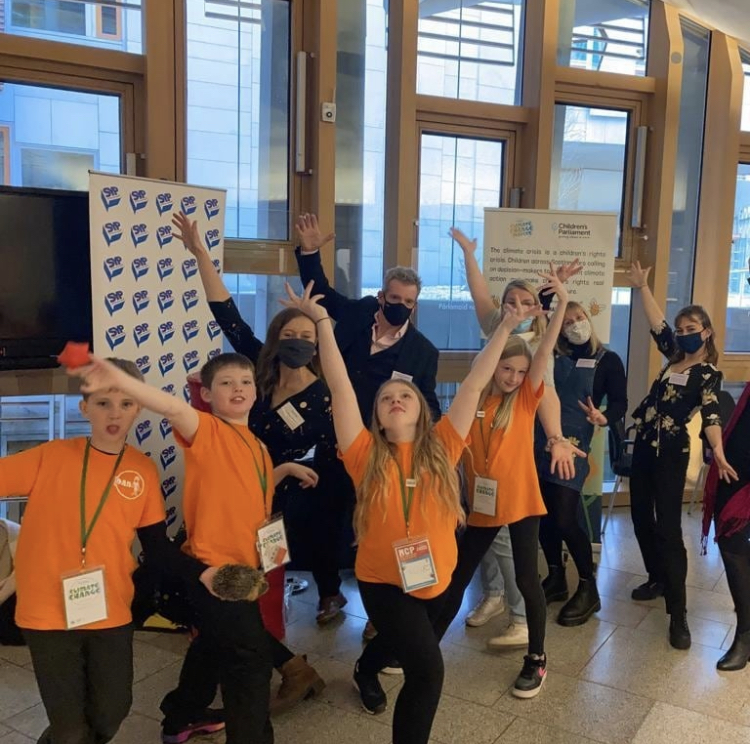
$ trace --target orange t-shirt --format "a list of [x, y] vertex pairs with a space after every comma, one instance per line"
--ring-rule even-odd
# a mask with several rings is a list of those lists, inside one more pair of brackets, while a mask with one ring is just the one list
[[[61, 576], [80, 569], [81, 561], [80, 488], [86, 438], [74, 438], [41, 444], [21, 453], [0, 459], [0, 496], [28, 495], [28, 503], [23, 517], [15, 561], [17, 588], [16, 621], [20, 627], [36, 630], [65, 630], [66, 624]], [[137, 564], [131, 551], [136, 529], [165, 521], [165, 511], [155, 465], [149, 458], [134, 448], [127, 446], [107, 499], [87, 542], [86, 561], [88, 567], [104, 566], [108, 619], [86, 625], [81, 629], [92, 630], [122, 626], [131, 622], [131, 605], [134, 593], [132, 574]], [[91, 447], [86, 482], [86, 526], [90, 524], [113, 470], [117, 456], [101, 452]]]
[[488, 396], [483, 405], [484, 417], [475, 419], [472, 425], [470, 446], [463, 459], [467, 481], [469, 503], [473, 504], [475, 473], [480, 476], [493, 479], [497, 482], [496, 513], [494, 517], [470, 511], [468, 525], [480, 527], [495, 527], [514, 523], [526, 517], [545, 515], [546, 511], [540, 490], [534, 457], [533, 432], [535, 413], [544, 391], [544, 384], [535, 392], [527, 377], [522, 384], [516, 396], [511, 424], [507, 431], [500, 429], [490, 430], [490, 425], [502, 400], [502, 396]]
[[[211, 414], [199, 412], [199, 425], [192, 442], [188, 443], [175, 431], [175, 438], [185, 452], [185, 480], [183, 496], [183, 511], [188, 537], [183, 547], [186, 553], [211, 566], [220, 566], [229, 563], [241, 563], [256, 567], [260, 564], [257, 548], [257, 531], [270, 514], [274, 488], [273, 464], [265, 446], [244, 426], [230, 424]], [[262, 488], [258, 470], [266, 479], [265, 494]]]
[[[374, 504], [369, 515], [367, 530], [359, 542], [355, 567], [356, 576], [361, 581], [402, 586], [401, 578], [393, 543], [407, 538], [399, 471], [395, 461], [388, 463], [384, 508]], [[413, 538], [426, 536], [429, 540], [438, 583], [412, 592], [412, 596], [427, 599], [440, 595], [448, 586], [457, 561], [456, 529], [457, 521], [454, 515], [440, 509], [434, 503], [426, 502], [430, 493], [429, 475], [419, 478], [414, 492], [410, 516], [410, 534]], [[372, 434], [364, 428], [348, 449], [340, 456], [356, 487], [362, 482], [373, 444]], [[446, 416], [434, 426], [434, 432], [445, 448], [450, 463], [456, 466], [466, 445]], [[413, 447], [412, 443], [398, 443], [397, 448], [398, 463], [405, 478], [410, 478]]]

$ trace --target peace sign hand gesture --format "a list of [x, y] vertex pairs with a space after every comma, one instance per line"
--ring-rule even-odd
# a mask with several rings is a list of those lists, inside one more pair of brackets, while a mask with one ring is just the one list
[[592, 424], [598, 426], [608, 426], [608, 421], [604, 415], [594, 404], [591, 397], [589, 395], [585, 403], [578, 401], [579, 406], [586, 414], [587, 421]]

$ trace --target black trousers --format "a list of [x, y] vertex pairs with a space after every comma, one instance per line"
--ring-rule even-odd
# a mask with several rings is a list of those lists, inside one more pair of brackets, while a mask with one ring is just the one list
[[270, 681], [272, 670], [271, 649], [257, 602], [229, 602], [216, 599], [200, 584], [188, 586], [189, 599], [195, 610], [195, 620], [199, 634], [188, 650], [181, 672], [178, 686], [162, 700], [161, 709], [165, 716], [164, 726], [179, 728], [193, 722], [212, 701], [215, 695], [217, 679], [221, 689], [225, 712], [226, 728], [226, 744], [272, 744], [274, 739], [269, 714]]
[[554, 483], [541, 480], [540, 485], [543, 498], [549, 514], [542, 517], [540, 523], [540, 541], [548, 566], [563, 566], [562, 545], [564, 540], [574, 561], [580, 578], [585, 579], [593, 579], [593, 555], [590, 539], [578, 522], [578, 505], [580, 501], [580, 491]]
[[114, 737], [130, 709], [132, 702], [133, 664], [133, 627], [129, 625], [105, 630], [58, 630], [44, 631], [24, 629], [24, 635], [30, 650], [37, 682], [50, 725], [39, 739], [40, 744], [104, 744]]
[[725, 568], [728, 586], [735, 605], [735, 609], [737, 616], [737, 634], [750, 631], [750, 526], [744, 529], [730, 537], [719, 537], [717, 541]]
[[[540, 655], [544, 653], [546, 622], [546, 602], [538, 574], [538, 551], [539, 517], [528, 517], [508, 526], [511, 542], [517, 585], [525, 601], [529, 634], [529, 653]], [[447, 590], [441, 612], [436, 623], [436, 631], [441, 639], [459, 611], [466, 590], [481, 560], [499, 531], [500, 527], [476, 527], [468, 526], [459, 538], [458, 549], [458, 562]]]
[[444, 594], [429, 600], [421, 600], [403, 592], [402, 587], [358, 581], [361, 599], [369, 617], [378, 630], [378, 634], [365, 648], [358, 662], [360, 671], [370, 674], [377, 674], [393, 656], [401, 663], [404, 673], [404, 683], [395, 705], [393, 720], [393, 744], [427, 744], [441, 694], [444, 676], [443, 660], [439, 645], [439, 637], [432, 627], [442, 605]]
[[689, 452], [680, 452], [678, 448], [662, 449], [658, 456], [655, 448], [638, 441], [635, 446], [630, 481], [630, 500], [631, 516], [635, 533], [650, 580], [663, 583], [665, 587], [664, 595], [667, 614], [680, 614], [686, 610], [686, 596], [687, 556], [681, 528], [683, 495], [689, 458]]

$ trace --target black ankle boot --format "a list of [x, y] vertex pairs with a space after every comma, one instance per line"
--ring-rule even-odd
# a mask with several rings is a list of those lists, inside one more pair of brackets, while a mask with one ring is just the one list
[[569, 595], [568, 591], [564, 566], [549, 566], [549, 574], [542, 582], [542, 586], [547, 604], [557, 601], [563, 601], [567, 600]]
[[593, 614], [601, 609], [601, 604], [595, 580], [591, 579], [580, 579], [576, 592], [560, 611], [557, 621], [561, 626], [571, 627], [584, 624]]
[[683, 611], [671, 614], [669, 629], [669, 641], [672, 647], [681, 650], [686, 650], [690, 648], [691, 644], [691, 636], [686, 617], [686, 612]]
[[717, 662], [717, 669], [721, 671], [736, 671], [744, 669], [750, 659], [750, 630], [745, 632], [736, 634], [732, 645], [725, 655]]

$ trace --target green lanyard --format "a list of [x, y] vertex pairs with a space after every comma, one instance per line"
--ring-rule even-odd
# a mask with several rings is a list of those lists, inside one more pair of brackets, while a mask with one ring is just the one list
[[[252, 455], [258, 478], [261, 485], [264, 497], [265, 497], [267, 488], [267, 471], [265, 458], [262, 458], [263, 466], [263, 470], [261, 471], [257, 458], [250, 444], [239, 430], [229, 422], [220, 418], [219, 419], [233, 430], [240, 438]], [[252, 432], [251, 434], [256, 441], [259, 441]]]
[[480, 438], [484, 452], [485, 464], [485, 475], [487, 475], [489, 468], [489, 449], [491, 442], [493, 432], [496, 431], [490, 423], [490, 430], [489, 435], [486, 440], [483, 425], [485, 417], [486, 416], [479, 417]]
[[405, 479], [403, 472], [397, 458], [392, 455], [399, 473], [399, 481], [400, 485], [402, 506], [406, 527], [407, 538], [410, 538], [410, 514], [414, 496], [415, 485], [409, 485], [408, 481], [415, 482], [411, 479]]
[[91, 444], [91, 440], [87, 439], [84, 455], [82, 475], [80, 485], [80, 516], [81, 538], [81, 567], [85, 568], [87, 544], [94, 527], [99, 517], [110, 492], [118, 469], [124, 455], [125, 447], [124, 445], [117, 458], [110, 477], [102, 495], [99, 503], [88, 527], [86, 527], [86, 482]]

